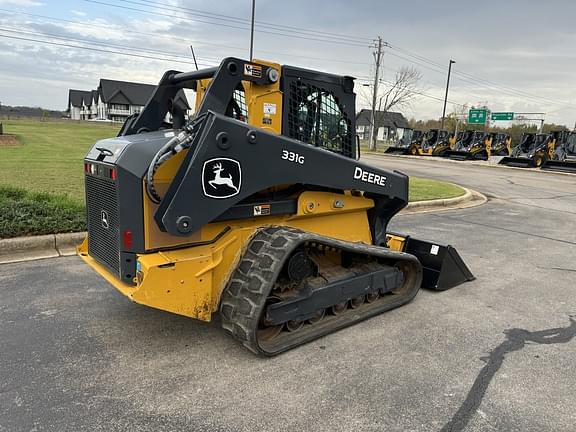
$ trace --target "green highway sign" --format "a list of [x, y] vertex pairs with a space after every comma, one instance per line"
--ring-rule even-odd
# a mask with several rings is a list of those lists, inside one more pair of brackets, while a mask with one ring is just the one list
[[505, 121], [509, 121], [514, 119], [514, 113], [512, 112], [493, 112], [491, 115], [491, 119], [494, 121], [498, 121], [500, 120]]
[[487, 116], [487, 110], [485, 109], [470, 109], [469, 111], [468, 122], [470, 124], [486, 124]]

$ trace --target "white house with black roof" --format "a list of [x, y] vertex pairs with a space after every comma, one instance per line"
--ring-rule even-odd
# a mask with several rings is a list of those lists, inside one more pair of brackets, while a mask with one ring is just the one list
[[[384, 111], [375, 111], [375, 129], [377, 132], [377, 141], [383, 141], [394, 140], [402, 138], [405, 129], [409, 128], [409, 124], [406, 118], [401, 113]], [[363, 109], [357, 114], [356, 121], [356, 131], [361, 140], [369, 139], [371, 124], [371, 110], [367, 109]]]
[[[101, 79], [96, 90], [89, 91], [69, 89], [68, 110], [70, 119], [75, 120], [105, 120], [115, 122], [124, 122], [128, 116], [140, 112], [144, 107], [153, 93], [156, 87], [155, 85], [113, 80], [105, 79]], [[187, 99], [183, 91], [180, 91], [176, 98], [185, 106], [190, 109]]]

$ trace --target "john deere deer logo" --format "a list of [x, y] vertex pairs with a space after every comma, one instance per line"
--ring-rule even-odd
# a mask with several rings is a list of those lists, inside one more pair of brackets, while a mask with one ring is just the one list
[[240, 192], [241, 184], [241, 170], [240, 163], [235, 160], [227, 158], [216, 158], [205, 161], [203, 166], [202, 181], [203, 193], [208, 197], [218, 199], [230, 198], [236, 195]]
[[109, 218], [108, 213], [104, 210], [102, 210], [101, 213], [101, 224], [104, 229], [109, 229]]

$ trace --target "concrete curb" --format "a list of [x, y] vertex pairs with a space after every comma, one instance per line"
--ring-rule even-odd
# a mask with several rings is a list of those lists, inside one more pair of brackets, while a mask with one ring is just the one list
[[473, 199], [473, 194], [469, 189], [458, 186], [465, 190], [465, 194], [458, 197], [444, 199], [440, 199], [419, 201], [409, 203], [405, 209], [407, 211], [419, 209], [424, 209], [439, 208], [453, 206], [467, 202]]
[[461, 188], [465, 190], [465, 194], [461, 196], [452, 198], [431, 200], [420, 201], [409, 203], [407, 207], [400, 212], [400, 214], [409, 214], [433, 212], [469, 208], [482, 205], [488, 201], [488, 198], [484, 195], [476, 191], [459, 186]]
[[[69, 233], [15, 238], [0, 240], [0, 264], [4, 264], [50, 258], [75, 255], [77, 246], [83, 241], [87, 233], [85, 232], [79, 232], [75, 233]], [[455, 198], [421, 201], [410, 203], [400, 214], [409, 214], [434, 211], [471, 207], [476, 205], [480, 205], [486, 202], [486, 197], [474, 191], [463, 188], [466, 191], [464, 195]], [[470, 205], [473, 201], [475, 204]]]
[[82, 242], [86, 234], [84, 231], [79, 233], [73, 233], [55, 234], [26, 237], [22, 237], [0, 240], [0, 264], [27, 261], [40, 259], [74, 255], [76, 252], [76, 246]]

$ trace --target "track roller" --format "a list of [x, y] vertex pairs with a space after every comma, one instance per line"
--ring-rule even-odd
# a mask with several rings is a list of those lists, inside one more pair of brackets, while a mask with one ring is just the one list
[[268, 356], [272, 356], [347, 326], [407, 303], [416, 295], [422, 280], [422, 267], [417, 258], [406, 253], [396, 252], [386, 248], [342, 241], [287, 227], [268, 227], [260, 230], [252, 237], [242, 258], [232, 275], [223, 293], [220, 309], [223, 328], [251, 351]]

